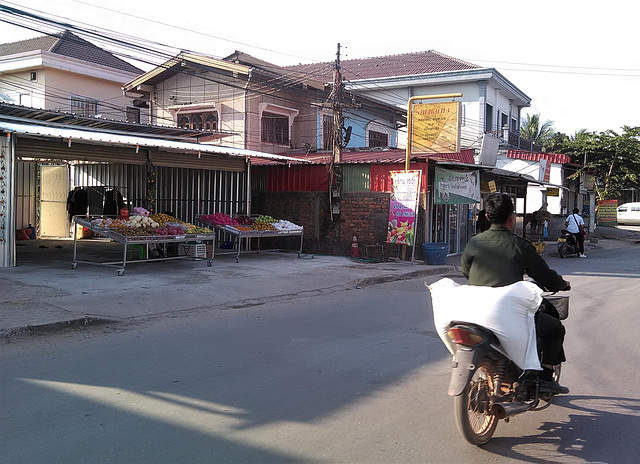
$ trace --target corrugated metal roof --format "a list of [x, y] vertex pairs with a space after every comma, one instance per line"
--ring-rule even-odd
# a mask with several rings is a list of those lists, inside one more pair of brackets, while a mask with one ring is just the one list
[[220, 146], [147, 137], [139, 135], [124, 135], [107, 132], [74, 128], [53, 127], [39, 124], [15, 123], [0, 119], [0, 131], [21, 134], [34, 138], [53, 139], [73, 142], [73, 140], [102, 145], [141, 147], [153, 148], [180, 153], [189, 153], [218, 154], [256, 159], [265, 158], [272, 160], [287, 161], [300, 161], [286, 156], [264, 153], [251, 150]]
[[[360, 163], [373, 164], [402, 163], [406, 161], [406, 150], [402, 149], [384, 149], [378, 150], [372, 149], [366, 150], [343, 151], [342, 155], [342, 164], [358, 164]], [[413, 161], [429, 159], [447, 161], [454, 161], [466, 164], [474, 164], [473, 149], [465, 149], [458, 153], [440, 153], [413, 155], [409, 158]], [[323, 152], [319, 153], [299, 154], [289, 154], [288, 156], [299, 161], [305, 161], [312, 164], [329, 164], [333, 156], [332, 152]], [[256, 160], [254, 164], [273, 164], [268, 160]]]
[[[448, 56], [434, 50], [427, 51], [360, 59], [344, 60], [340, 62], [343, 78], [350, 81], [376, 78], [426, 74], [475, 69], [482, 69], [482, 67], [471, 63]], [[317, 63], [289, 66], [285, 69], [306, 74], [314, 78], [329, 82], [333, 81], [334, 62], [328, 63]]]
[[530, 152], [519, 150], [507, 150], [507, 157], [515, 159], [519, 159], [531, 161], [540, 161], [540, 159], [546, 159], [553, 163], [561, 164], [565, 164], [570, 162], [570, 158], [567, 154], [551, 153], [538, 153]]
[[40, 109], [7, 103], [0, 101], [0, 117], [13, 122], [24, 122], [29, 123], [37, 122], [48, 123], [49, 125], [60, 124], [85, 127], [94, 129], [124, 132], [128, 132], [134, 135], [148, 135], [172, 139], [193, 140], [212, 138], [220, 138], [234, 134], [225, 132], [205, 132], [197, 130], [179, 128], [167, 126], [158, 126], [126, 122], [94, 117], [78, 116], [72, 113]]
[[10, 43], [0, 44], [0, 56], [6, 56], [40, 50], [49, 52], [88, 62], [105, 66], [123, 71], [141, 74], [142, 70], [99, 47], [68, 31], [58, 33]]

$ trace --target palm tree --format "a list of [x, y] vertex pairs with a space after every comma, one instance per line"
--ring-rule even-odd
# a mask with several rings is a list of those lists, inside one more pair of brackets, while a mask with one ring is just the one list
[[549, 140], [553, 138], [555, 134], [555, 130], [553, 126], [553, 122], [548, 120], [541, 124], [540, 115], [538, 114], [531, 115], [527, 115], [521, 123], [521, 137], [526, 140], [528, 140], [534, 144], [544, 146]]

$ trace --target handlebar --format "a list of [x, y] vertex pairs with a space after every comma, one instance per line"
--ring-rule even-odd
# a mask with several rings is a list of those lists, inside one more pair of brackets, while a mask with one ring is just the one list
[[552, 295], [557, 293], [559, 291], [570, 291], [571, 287], [570, 282], [566, 281], [567, 285], [564, 289], [553, 291], [550, 290], [540, 283], [534, 280], [530, 281], [535, 284], [545, 292], [550, 292]]

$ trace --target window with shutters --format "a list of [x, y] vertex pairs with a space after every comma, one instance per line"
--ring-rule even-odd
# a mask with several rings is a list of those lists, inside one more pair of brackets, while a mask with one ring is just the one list
[[206, 115], [205, 124], [205, 130], [208, 131], [217, 131], [218, 125], [217, 114], [214, 113]]
[[177, 117], [177, 127], [185, 129], [191, 129], [212, 132], [218, 131], [218, 120], [217, 113], [206, 113], [195, 113], [179, 114]]
[[198, 114], [197, 114], [193, 116], [191, 124], [191, 128], [195, 130], [203, 130], [204, 128], [204, 121], [202, 115]]
[[388, 141], [388, 134], [371, 130], [368, 135], [369, 141], [369, 147], [385, 147], [389, 146]]
[[260, 127], [261, 131], [260, 140], [264, 143], [270, 143], [280, 145], [290, 145], [291, 138], [291, 134], [294, 118], [299, 114], [298, 110], [270, 103], [262, 102], [259, 106]]
[[325, 114], [323, 117], [323, 150], [332, 150], [333, 146], [333, 129], [334, 125], [333, 116]]
[[382, 121], [374, 121], [369, 122], [366, 127], [366, 140], [365, 142], [367, 147], [389, 147], [390, 143], [394, 143], [392, 138], [393, 132], [389, 124]]
[[263, 142], [276, 143], [274, 144], [284, 145], [289, 143], [289, 117], [263, 111], [262, 118], [262, 135], [261, 139]]
[[190, 120], [188, 116], [182, 115], [183, 116], [179, 116], [178, 120], [178, 124], [177, 124], [179, 128], [186, 129], [190, 128]]
[[70, 112], [79, 116], [96, 116], [98, 113], [98, 102], [97, 100], [84, 97], [72, 96], [70, 99]]
[[136, 123], [140, 124], [140, 109], [135, 107], [131, 107], [129, 105], [126, 109], [126, 120], [127, 122]]

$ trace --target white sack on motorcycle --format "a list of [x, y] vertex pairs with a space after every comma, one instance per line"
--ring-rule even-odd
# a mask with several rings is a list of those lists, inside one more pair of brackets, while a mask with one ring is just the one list
[[431, 295], [435, 327], [447, 348], [451, 351], [446, 333], [448, 325], [453, 321], [474, 323], [492, 330], [511, 360], [523, 370], [541, 370], [537, 352], [535, 328], [535, 314], [542, 301], [542, 290], [534, 283], [523, 281], [508, 286], [495, 288], [465, 285], [460, 285], [448, 278], [444, 278], [428, 286]]

